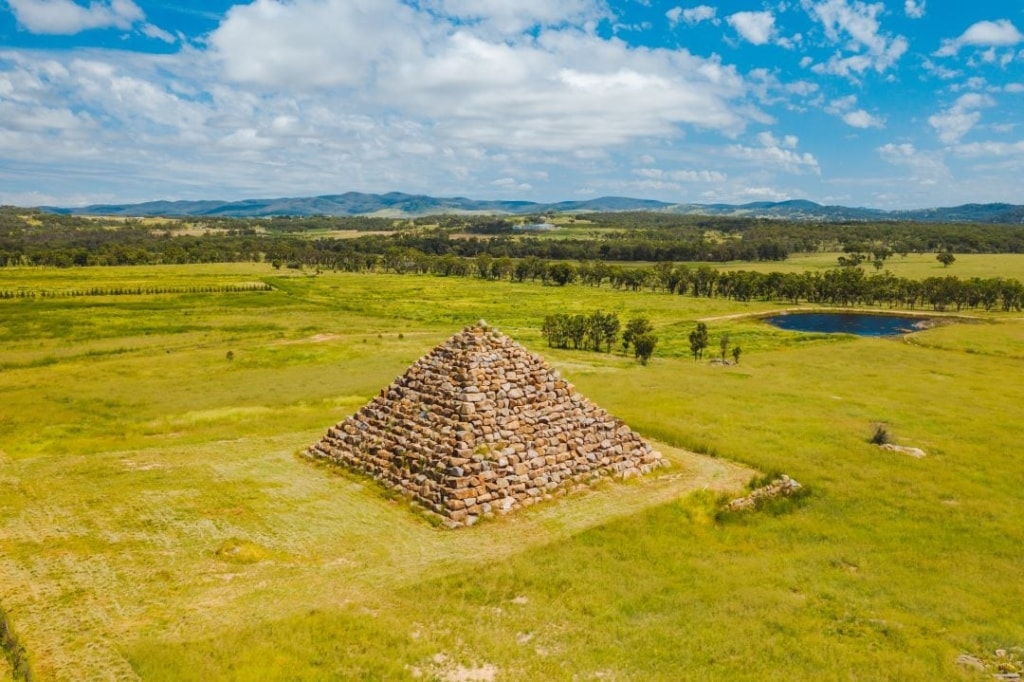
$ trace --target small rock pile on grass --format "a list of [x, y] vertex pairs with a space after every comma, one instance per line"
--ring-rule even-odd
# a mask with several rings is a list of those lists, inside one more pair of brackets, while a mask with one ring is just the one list
[[967, 669], [987, 672], [991, 673], [994, 679], [1003, 680], [1020, 680], [1024, 669], [1024, 649], [1018, 647], [1011, 650], [1001, 649], [995, 650], [992, 655], [978, 656], [967, 654], [962, 654], [955, 659], [957, 664]]
[[884, 450], [894, 452], [916, 458], [923, 458], [927, 456], [925, 452], [919, 448], [906, 446], [901, 446], [890, 443], [884, 443], [878, 446]]
[[471, 525], [487, 515], [510, 513], [553, 495], [586, 487], [604, 478], [626, 478], [646, 474], [669, 463], [629, 427], [578, 393], [540, 358], [480, 320], [432, 350], [358, 412], [328, 430], [324, 438], [305, 452], [308, 457], [323, 460], [369, 475], [385, 487], [406, 495], [449, 528]]
[[788, 497], [794, 495], [802, 486], [796, 481], [786, 475], [782, 475], [768, 484], [754, 490], [746, 496], [729, 501], [727, 508], [731, 511], [739, 511], [755, 509], [761, 501], [778, 497]]

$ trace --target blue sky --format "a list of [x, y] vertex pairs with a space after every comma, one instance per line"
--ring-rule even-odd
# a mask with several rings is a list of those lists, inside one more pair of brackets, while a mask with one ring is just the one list
[[1024, 4], [1019, 0], [792, 0], [677, 3], [652, 0], [305, 0], [209, 1], [177, 4], [160, 0], [0, 0], [0, 203], [75, 205], [167, 199], [226, 199], [387, 191], [546, 201], [621, 195], [690, 203], [807, 199], [829, 204], [908, 208], [1002, 201], [1024, 205]]

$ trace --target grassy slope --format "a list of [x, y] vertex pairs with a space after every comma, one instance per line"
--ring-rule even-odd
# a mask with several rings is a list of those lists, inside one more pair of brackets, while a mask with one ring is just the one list
[[[0, 321], [0, 389], [15, 410], [0, 411], [0, 596], [42, 679], [143, 677], [147, 679], [398, 678], [496, 666], [502, 679], [794, 679], [816, 677], [883, 679], [955, 679], [955, 654], [1024, 644], [1016, 606], [1024, 601], [1019, 575], [1021, 499], [1016, 427], [1023, 415], [1024, 322], [998, 315], [994, 323], [944, 327], [915, 336], [914, 343], [787, 334], [744, 319], [711, 324], [712, 347], [723, 330], [745, 349], [740, 367], [721, 368], [687, 360], [685, 336], [697, 318], [770, 308], [685, 297], [428, 278], [281, 275], [258, 265], [73, 271], [77, 278], [243, 281], [271, 277], [281, 291], [264, 293], [4, 301]], [[361, 482], [298, 462], [293, 454], [367, 399], [427, 349], [479, 316], [549, 357], [587, 395], [649, 435], [768, 470], [787, 471], [813, 491], [806, 503], [787, 514], [709, 521], [708, 496], [683, 497], [703, 477], [733, 489], [749, 475], [718, 461], [669, 452], [681, 464], [667, 475], [459, 533], [437, 532]], [[650, 314], [663, 341], [649, 368], [618, 357], [545, 349], [536, 329], [546, 312], [596, 310]], [[885, 421], [898, 442], [927, 449], [924, 461], [879, 452], [865, 442], [874, 421]], [[5, 274], [5, 285], [56, 286], [67, 273], [23, 270]]]
[[[956, 276], [962, 279], [976, 277], [1010, 277], [1021, 279], [1024, 272], [1024, 254], [957, 254], [955, 263], [945, 268], [937, 261], [934, 253], [921, 254], [909, 254], [905, 257], [896, 255], [886, 260], [881, 272], [890, 272], [896, 276], [917, 279], [932, 277]], [[837, 267], [837, 258], [844, 253], [818, 253], [814, 254], [796, 254], [782, 262], [740, 263], [736, 262], [714, 266], [720, 269], [742, 269], [766, 272], [798, 272], [831, 269]], [[868, 276], [876, 272], [869, 262], [863, 265]], [[695, 267], [701, 264], [689, 264]]]

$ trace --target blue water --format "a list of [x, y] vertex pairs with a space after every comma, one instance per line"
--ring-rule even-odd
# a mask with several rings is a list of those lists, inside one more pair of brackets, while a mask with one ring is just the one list
[[918, 330], [924, 321], [922, 318], [871, 314], [847, 313], [794, 313], [773, 316], [764, 319], [770, 324], [779, 328], [793, 331], [854, 334], [861, 336], [891, 336], [903, 334]]

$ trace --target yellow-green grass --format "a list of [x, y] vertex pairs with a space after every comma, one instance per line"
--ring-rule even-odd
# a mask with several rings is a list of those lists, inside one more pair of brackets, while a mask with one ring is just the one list
[[57, 270], [33, 267], [13, 267], [0, 270], [0, 290], [17, 291], [23, 289], [35, 292], [51, 291], [57, 293], [72, 291], [82, 291], [95, 287], [103, 289], [122, 288], [142, 288], [160, 286], [167, 288], [198, 287], [210, 287], [254, 282], [273, 271], [267, 263], [234, 263], [226, 264], [179, 266], [175, 265], [161, 265], [136, 267], [72, 268]]
[[[889, 272], [896, 276], [919, 280], [931, 277], [955, 276], [962, 279], [975, 277], [986, 278], [1000, 277], [1024, 280], [1024, 254], [956, 254], [956, 261], [946, 268], [936, 260], [936, 253], [912, 253], [905, 256], [895, 255], [885, 260], [882, 269], [877, 271], [868, 261], [862, 265], [868, 275]], [[847, 254], [837, 252], [807, 253], [791, 254], [785, 261], [733, 262], [720, 264], [688, 263], [691, 268], [707, 265], [723, 270], [751, 270], [763, 272], [788, 272], [822, 271], [838, 267], [838, 258]]]
[[[751, 318], [709, 322], [713, 351], [722, 332], [744, 348], [740, 366], [716, 366], [689, 360], [686, 338], [696, 319], [770, 310], [772, 306], [647, 293], [426, 277], [326, 274], [316, 278], [249, 265], [30, 272], [36, 286], [60, 286], [71, 271], [82, 285], [108, 277], [272, 282], [277, 291], [0, 301], [0, 600], [40, 679], [440, 679], [459, 672], [505, 679], [974, 679], [954, 663], [956, 655], [1023, 645], [1020, 518], [1024, 515], [1018, 428], [1024, 413], [1024, 322], [1019, 314], [995, 314], [894, 340], [786, 333]], [[481, 316], [549, 359], [586, 395], [661, 444], [676, 466], [661, 475], [531, 509], [525, 514], [457, 532], [439, 531], [364, 480], [311, 465], [294, 456], [444, 338]], [[647, 368], [624, 356], [547, 349], [538, 330], [545, 313], [600, 310], [650, 316], [662, 341]], [[809, 496], [776, 512], [715, 517], [716, 490], [739, 490], [751, 471], [788, 472], [810, 490]], [[877, 422], [884, 422], [895, 442], [928, 451], [921, 460], [879, 450], [867, 442]]]

